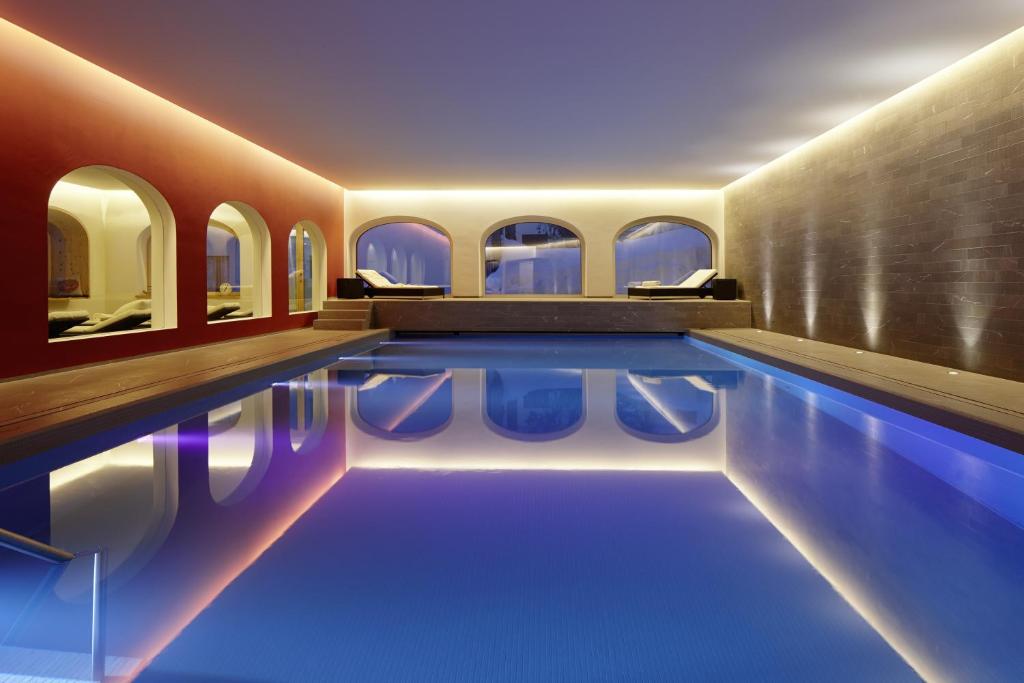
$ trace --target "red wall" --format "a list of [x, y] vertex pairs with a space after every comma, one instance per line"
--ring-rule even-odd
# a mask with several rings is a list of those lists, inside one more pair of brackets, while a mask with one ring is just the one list
[[[328, 295], [333, 295], [333, 281], [343, 270], [343, 191], [340, 187], [11, 24], [0, 20], [0, 303], [0, 378], [310, 325], [315, 314], [288, 314], [287, 239], [294, 224], [307, 218], [320, 226], [327, 244]], [[66, 173], [87, 165], [108, 165], [128, 171], [151, 183], [169, 203], [176, 222], [177, 292], [177, 328], [53, 343], [47, 341], [46, 252], [47, 201], [54, 185]], [[271, 233], [272, 317], [209, 325], [205, 319], [206, 230], [209, 216], [217, 205], [228, 200], [243, 201], [260, 212]]]

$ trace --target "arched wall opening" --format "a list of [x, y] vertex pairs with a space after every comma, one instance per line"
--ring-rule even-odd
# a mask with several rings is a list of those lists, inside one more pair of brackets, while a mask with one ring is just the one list
[[580, 233], [564, 224], [550, 219], [524, 219], [505, 220], [485, 233], [483, 246], [484, 295], [583, 295], [584, 245]]
[[126, 171], [106, 166], [86, 166], [67, 173], [54, 186], [48, 199], [47, 246], [48, 337], [51, 341], [80, 338], [93, 338], [117, 332], [138, 332], [176, 326], [176, 279], [175, 226], [172, 211], [163, 196], [145, 180]]
[[667, 285], [677, 284], [696, 270], [715, 267], [717, 253], [713, 231], [690, 220], [672, 217], [657, 217], [634, 221], [622, 228], [617, 234], [614, 241], [615, 277], [616, 294], [625, 294], [628, 287], [655, 281]]
[[319, 227], [311, 221], [304, 220], [297, 223], [289, 234], [288, 247], [288, 267], [289, 311], [293, 313], [320, 310], [327, 295], [326, 252], [326, 243]]
[[240, 201], [223, 202], [215, 208], [208, 222], [206, 245], [206, 301], [208, 322], [219, 322], [253, 318], [269, 317], [271, 312], [270, 237], [266, 222], [254, 208]]
[[449, 234], [438, 225], [416, 218], [389, 218], [377, 220], [363, 226], [354, 233], [352, 245], [355, 269], [369, 269], [376, 270], [393, 281], [408, 284], [439, 286], [450, 294], [452, 279], [452, 240]]

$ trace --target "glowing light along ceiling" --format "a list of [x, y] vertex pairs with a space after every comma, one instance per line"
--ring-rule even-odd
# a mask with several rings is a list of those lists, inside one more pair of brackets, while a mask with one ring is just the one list
[[[286, 3], [250, 3], [245, 13], [231, 12], [224, 3], [168, 3], [155, 0], [80, 0], [74, 3], [24, 0], [6, 3], [5, 18], [134, 81], [156, 88], [161, 94], [350, 188], [539, 187], [703, 187], [716, 189], [1024, 24], [1024, 5], [1017, 0], [862, 0], [856, 3], [785, 0], [769, 3], [723, 0], [714, 3], [612, 2], [522, 0], [516, 4], [392, 1], [381, 3], [340, 3], [312, 0], [299, 12]], [[153, 49], [153, 26], [160, 26], [161, 49]]]

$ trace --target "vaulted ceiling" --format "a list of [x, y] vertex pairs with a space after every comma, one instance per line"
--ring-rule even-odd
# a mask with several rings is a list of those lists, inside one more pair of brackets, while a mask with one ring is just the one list
[[719, 187], [1024, 24], [1024, 3], [1016, 0], [311, 0], [288, 2], [245, 0], [0, 0], [1, 16], [349, 188]]

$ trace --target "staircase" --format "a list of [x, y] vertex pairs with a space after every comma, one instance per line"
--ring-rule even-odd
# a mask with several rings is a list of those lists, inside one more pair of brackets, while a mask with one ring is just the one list
[[372, 316], [372, 301], [367, 299], [329, 299], [324, 302], [323, 307], [313, 325], [314, 329], [325, 330], [346, 330], [350, 331], [370, 329]]

